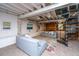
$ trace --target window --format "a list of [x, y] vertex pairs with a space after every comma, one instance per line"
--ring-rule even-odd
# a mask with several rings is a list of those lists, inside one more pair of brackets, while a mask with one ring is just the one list
[[33, 28], [33, 25], [30, 21], [27, 25], [27, 29], [30, 30], [34, 29]]
[[55, 9], [56, 15], [60, 15], [61, 13], [61, 9], [57, 9], [56, 11]]
[[67, 13], [68, 13], [68, 9], [69, 8], [65, 7], [60, 10], [62, 10], [62, 14]]
[[70, 11], [76, 11], [77, 7], [76, 5], [71, 5], [73, 6], [70, 6], [69, 10], [70, 8]]

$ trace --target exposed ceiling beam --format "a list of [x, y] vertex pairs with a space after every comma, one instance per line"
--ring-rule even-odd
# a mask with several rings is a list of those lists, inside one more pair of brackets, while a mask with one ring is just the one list
[[20, 3], [16, 3], [15, 5], [25, 12], [28, 12], [27, 8], [26, 10], [25, 7]]
[[[6, 3], [8, 7], [9, 6], [9, 8], [11, 8], [12, 10], [16, 10], [16, 12], [18, 12], [18, 14], [20, 13], [21, 14], [23, 13], [23, 11], [12, 5], [12, 3]], [[17, 11], [17, 10], [19, 10]]]
[[45, 7], [45, 4], [44, 3], [40, 4], [44, 7]]
[[38, 5], [37, 7], [37, 4], [31, 3], [31, 5], [38, 9], [40, 9]]
[[18, 14], [8, 10], [4, 9], [0, 7], [0, 11], [3, 12], [10, 14], [15, 15], [17, 16]]
[[5, 9], [10, 10], [14, 12], [19, 14], [20, 12], [15, 10], [15, 9], [8, 5], [9, 4], [4, 3], [2, 4], [0, 4], [0, 7]]
[[43, 13], [50, 11], [60, 6], [62, 6], [67, 4], [69, 3], [58, 3], [60, 4], [51, 5], [44, 8], [42, 8], [33, 12], [28, 13], [23, 15], [21, 15], [17, 18], [24, 18], [37, 15]]
[[55, 19], [57, 18], [55, 11], [51, 11], [53, 12], [50, 12], [52, 18]]
[[60, 20], [51, 20], [43, 21], [39, 21], [39, 23], [45, 23], [56, 22], [62, 22], [66, 21], [62, 19]]
[[16, 5], [16, 3], [10, 3], [9, 5], [13, 7], [13, 8], [17, 8], [15, 9], [22, 11], [20, 12], [25, 12], [24, 9], [23, 9]]
[[43, 20], [47, 20], [47, 18], [43, 15], [42, 14]]
[[21, 5], [22, 5], [29, 10], [31, 10], [32, 12], [33, 9], [29, 7], [29, 6], [24, 3], [21, 3]]
[[58, 20], [48, 20], [46, 21], [41, 21], [38, 23], [47, 23], [54, 22], [58, 22]]

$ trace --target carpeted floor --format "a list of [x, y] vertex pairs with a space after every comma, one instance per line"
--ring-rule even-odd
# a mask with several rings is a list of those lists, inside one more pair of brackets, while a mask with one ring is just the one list
[[[79, 41], [75, 41], [77, 40], [73, 41], [70, 41], [69, 43], [69, 47], [67, 47], [59, 43], [55, 43], [56, 45], [54, 47], [51, 45], [53, 48], [53, 49], [54, 50], [50, 51], [46, 49], [41, 56], [79, 56]], [[0, 56], [28, 56], [28, 55], [18, 48], [17, 49], [16, 44], [15, 44], [2, 48], [0, 48]], [[51, 38], [38, 36], [39, 37], [35, 37], [39, 39], [44, 39], [45, 41], [45, 38], [47, 42], [50, 43], [51, 42]]]

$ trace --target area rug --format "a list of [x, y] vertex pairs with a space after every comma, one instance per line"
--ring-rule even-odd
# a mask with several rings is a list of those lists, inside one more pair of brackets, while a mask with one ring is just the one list
[[53, 46], [50, 44], [48, 44], [48, 46], [46, 50], [49, 52], [55, 53], [55, 46]]

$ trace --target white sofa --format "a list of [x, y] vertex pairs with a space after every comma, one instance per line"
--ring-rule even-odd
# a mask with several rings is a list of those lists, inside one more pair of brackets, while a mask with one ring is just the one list
[[17, 47], [19, 48], [29, 55], [33, 56], [37, 56], [41, 55], [47, 46], [47, 45], [46, 41], [34, 39], [30, 37], [21, 36], [17, 36], [16, 43]]

